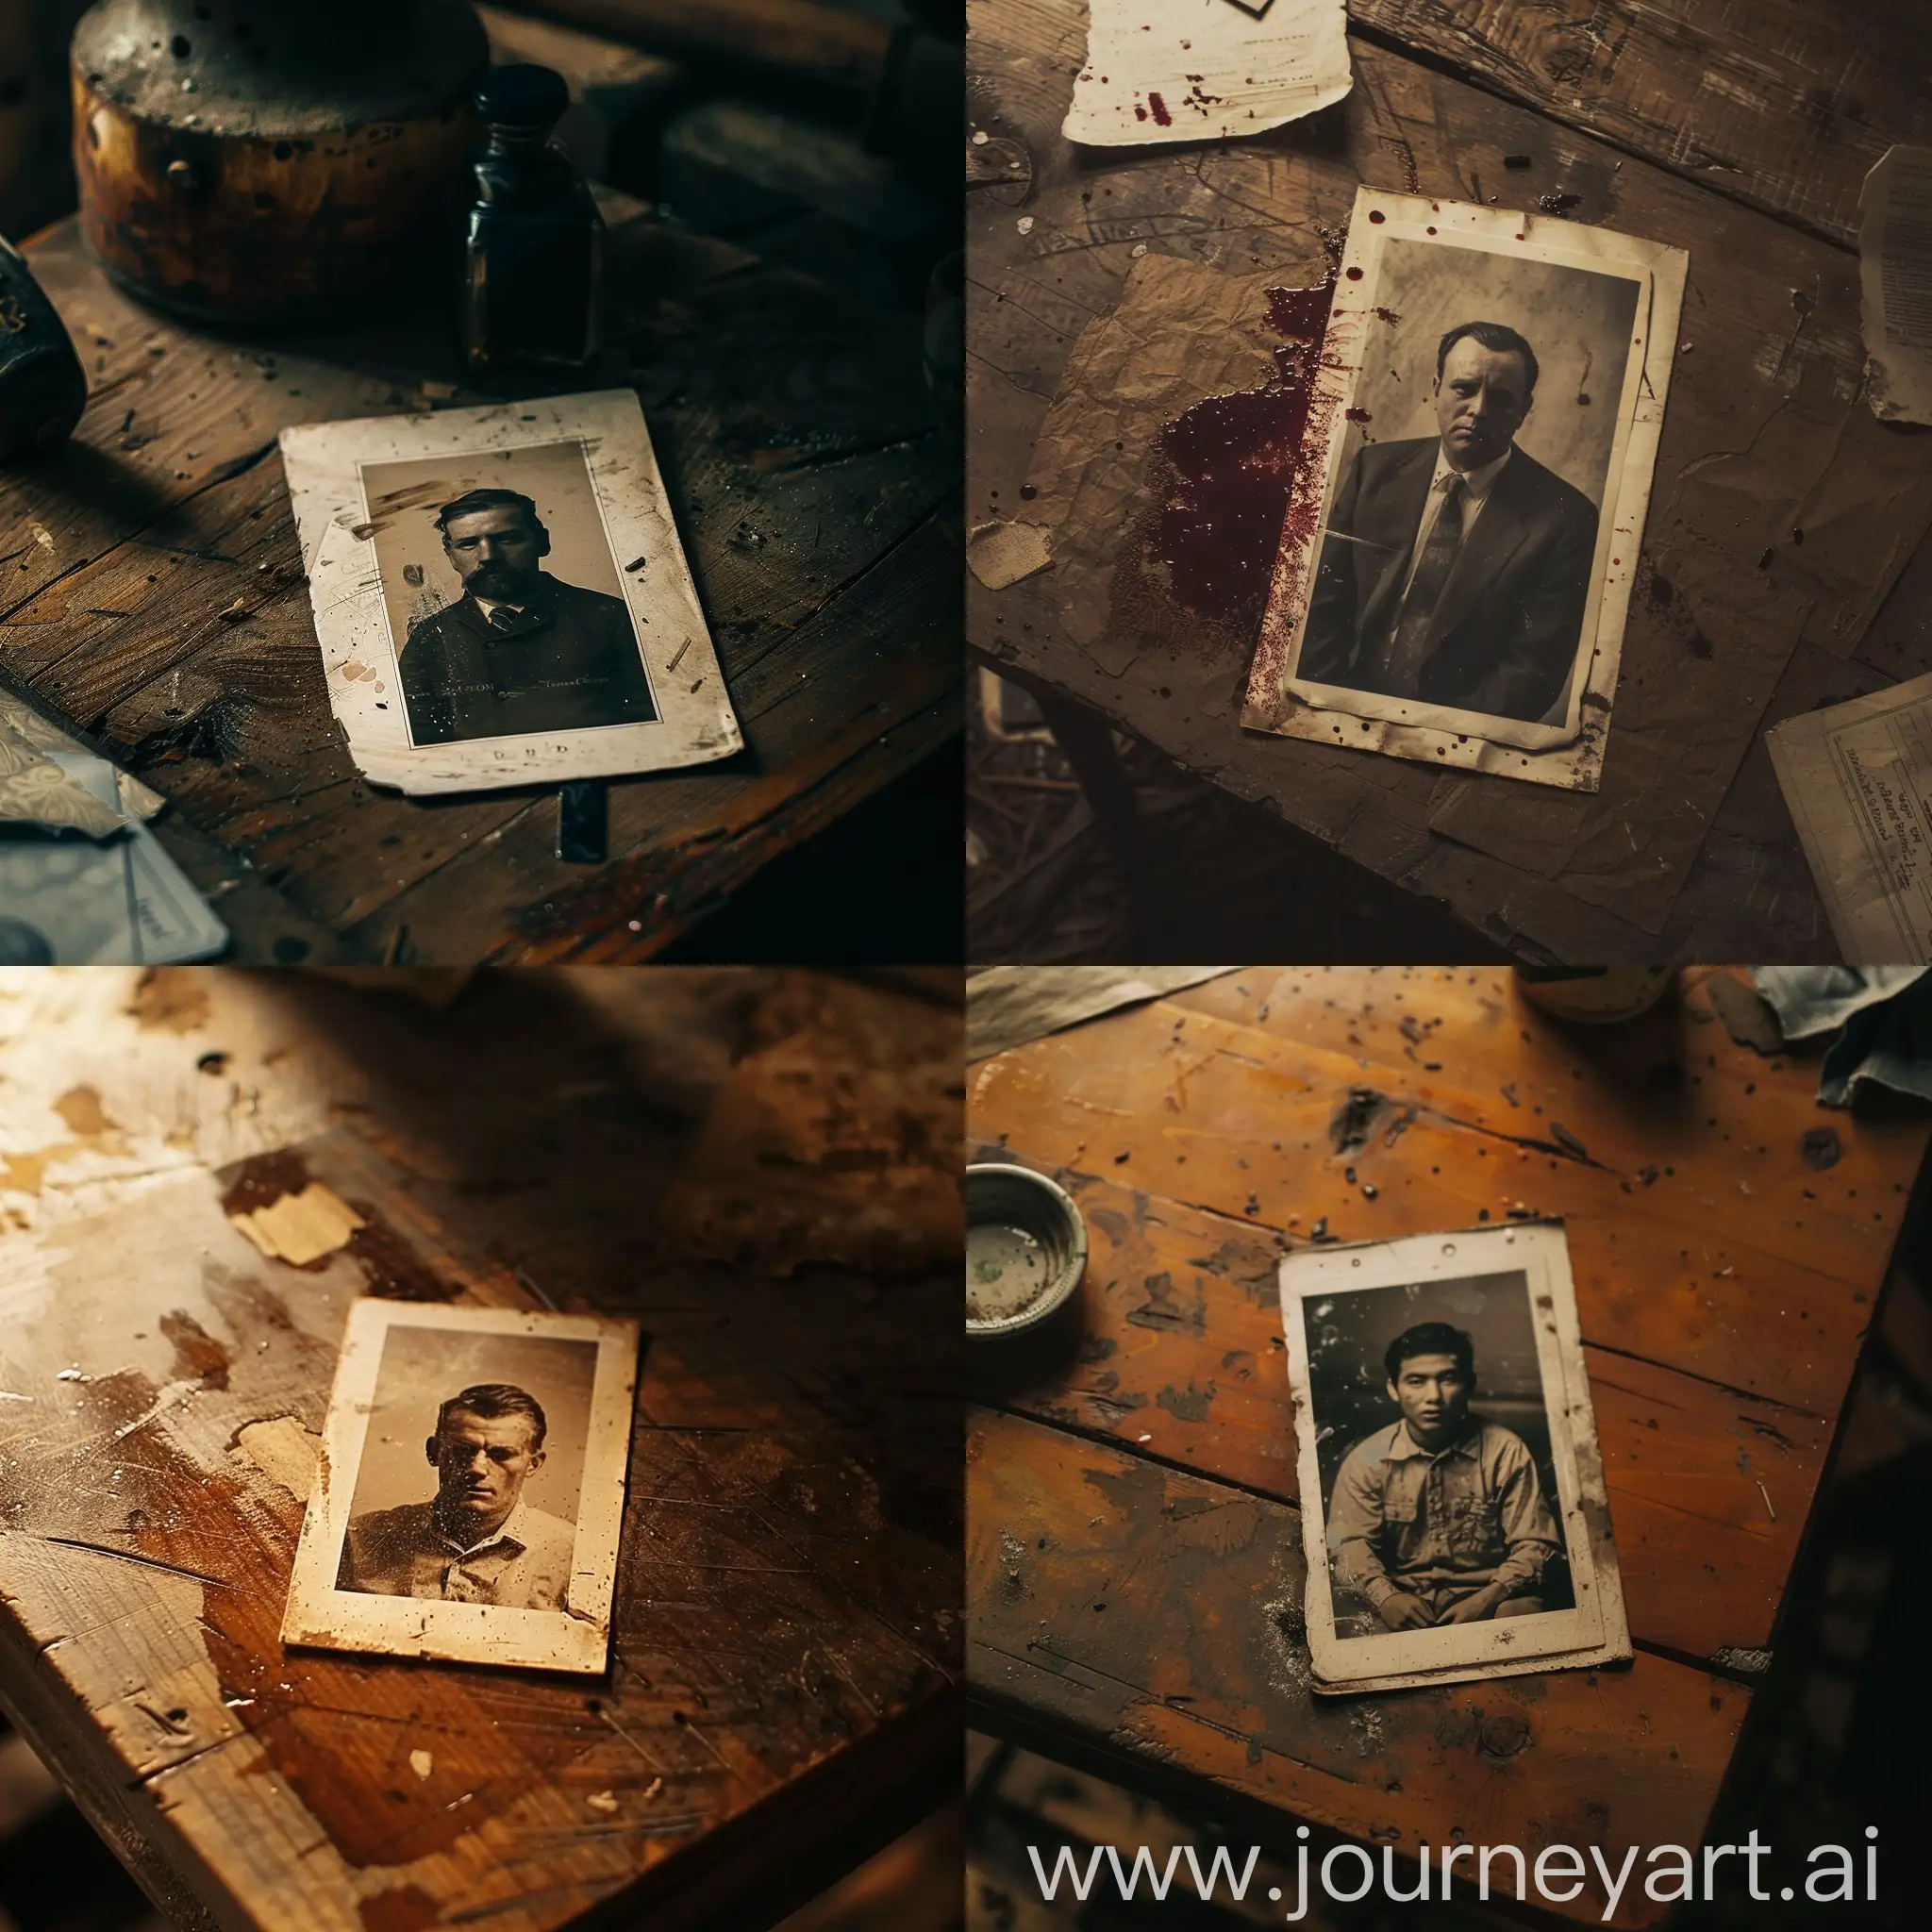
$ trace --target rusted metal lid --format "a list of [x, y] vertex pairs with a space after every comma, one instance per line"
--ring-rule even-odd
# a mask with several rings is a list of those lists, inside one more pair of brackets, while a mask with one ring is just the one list
[[489, 62], [488, 39], [469, 0], [223, 0], [219, 7], [184, 0], [100, 0], [79, 23], [73, 43], [73, 70], [92, 92], [142, 118], [212, 133], [305, 140], [380, 122], [415, 121], [463, 103]]

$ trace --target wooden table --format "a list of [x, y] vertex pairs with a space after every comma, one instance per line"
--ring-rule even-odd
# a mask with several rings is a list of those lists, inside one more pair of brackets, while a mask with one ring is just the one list
[[[809, 1023], [787, 1031], [772, 1000], [818, 996], [728, 973], [486, 976], [441, 1012], [286, 974], [7, 974], [0, 985], [0, 1703], [176, 1925], [244, 1932], [410, 1932], [433, 1923], [530, 1932], [572, 1924], [594, 1905], [657, 1928], [762, 1927], [958, 1786], [959, 1566], [958, 1274], [812, 1265], [791, 1277], [683, 1258], [664, 1228], [700, 1121], [733, 1091], [732, 1057], [758, 1035], [810, 1087]], [[634, 1313], [645, 1330], [608, 1675], [601, 1679], [282, 1650], [278, 1621], [347, 1302], [358, 1294]], [[308, 1179], [350, 1202], [368, 1224], [309, 1266], [267, 1259], [229, 1220]], [[900, 994], [845, 990], [909, 1059], [934, 1011]], [[927, 1154], [958, 1176], [958, 1142]]]
[[724, 763], [611, 783], [608, 865], [558, 861], [556, 788], [416, 801], [362, 782], [331, 716], [275, 436], [291, 424], [465, 404], [440, 309], [385, 316], [378, 326], [273, 342], [226, 341], [168, 321], [111, 287], [86, 256], [71, 221], [34, 239], [28, 256], [83, 353], [94, 394], [73, 446], [0, 478], [0, 676], [149, 780], [174, 804], [156, 828], [231, 925], [242, 962], [354, 959], [459, 964], [644, 958], [718, 908], [763, 865], [830, 824], [960, 730], [957, 439], [927, 396], [917, 316], [875, 308], [727, 244], [676, 230], [610, 197], [612, 366], [591, 385], [636, 384], [748, 748]]
[[[1011, 1353], [975, 1345], [969, 1439], [969, 1688], [986, 1724], [1132, 1783], [1177, 1786], [1195, 1812], [1229, 1816], [1292, 1846], [1284, 1816], [1407, 1849], [1449, 1840], [1541, 1845], [1696, 1843], [1733, 1751], [1928, 1134], [1924, 1119], [1865, 1119], [1817, 1108], [1814, 1059], [1761, 1057], [1731, 1041], [1693, 971], [1681, 998], [1622, 1028], [1565, 1028], [1522, 1001], [1507, 971], [1254, 969], [995, 1057], [969, 1071], [969, 1148], [1051, 1173], [1076, 1196], [1092, 1247], [1074, 1318]], [[1296, 1637], [1304, 1581], [1291, 1412], [1275, 1278], [1278, 1257], [1319, 1231], [1344, 1241], [1503, 1221], [1519, 1213], [1565, 1218], [1636, 1657], [1631, 1669], [1561, 1672], [1428, 1690], [1317, 1701]], [[1625, 1897], [1621, 1924], [1661, 1909]]]
[[[997, 591], [968, 578], [968, 643], [983, 659], [1154, 743], [1191, 772], [1268, 807], [1385, 877], [1441, 901], [1492, 941], [1531, 958], [1836, 958], [1836, 949], [1769, 764], [1763, 732], [1780, 719], [1932, 669], [1932, 545], [1925, 544], [1932, 437], [1876, 425], [1863, 398], [1855, 243], [1858, 182], [1890, 142], [1928, 139], [1932, 24], [1904, 0], [1861, 10], [1857, 34], [1825, 1], [1596, 0], [1349, 0], [1354, 92], [1324, 115], [1247, 140], [1146, 149], [1076, 149], [1058, 132], [1085, 47], [1082, 0], [970, 0], [974, 127], [987, 137], [969, 158], [969, 522], [1025, 518], [1034, 442], [1081, 333], [1114, 309], [1136, 262], [1150, 253], [1302, 287], [1321, 281], [1358, 184], [1557, 211], [1689, 249], [1690, 281], [1601, 793], [1593, 800], [1243, 731], [1236, 722], [1252, 633], [1224, 639], [1204, 623], [1177, 647], [1109, 634], [1089, 648], [1069, 637], [1053, 568]], [[1121, 818], [1108, 783], [1082, 770], [1104, 823]], [[1088, 762], [1106, 762], [1107, 739], [1089, 728]]]

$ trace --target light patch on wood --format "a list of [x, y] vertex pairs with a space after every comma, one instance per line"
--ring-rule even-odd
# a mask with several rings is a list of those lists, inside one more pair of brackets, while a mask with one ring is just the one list
[[112, 1131], [113, 1124], [105, 1112], [98, 1093], [92, 1086], [80, 1085], [70, 1090], [54, 1102], [54, 1108], [76, 1136], [92, 1137], [105, 1135]]
[[327, 1187], [312, 1182], [296, 1194], [285, 1195], [261, 1209], [229, 1215], [229, 1220], [267, 1258], [282, 1260], [293, 1266], [304, 1266], [344, 1247], [355, 1231], [367, 1224]]
[[291, 1416], [284, 1415], [247, 1424], [237, 1435], [234, 1449], [298, 1500], [306, 1502], [313, 1489], [321, 1442]]
[[417, 1749], [409, 1752], [409, 1763], [414, 1775], [421, 1780], [427, 1780], [432, 1774], [434, 1767], [433, 1756], [428, 1750]]
[[586, 1801], [590, 1808], [607, 1815], [615, 1813], [619, 1807], [619, 1803], [612, 1790], [606, 1790], [590, 1795]]
[[1002, 590], [1044, 569], [1053, 561], [1049, 530], [1030, 523], [995, 521], [974, 528], [967, 541], [967, 560], [975, 576], [990, 590]]

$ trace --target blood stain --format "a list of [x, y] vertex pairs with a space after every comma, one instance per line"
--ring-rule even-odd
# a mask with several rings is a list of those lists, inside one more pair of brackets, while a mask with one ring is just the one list
[[1359, 281], [1363, 275], [1363, 270], [1358, 267], [1350, 267], [1345, 272], [1347, 278], [1353, 281]]
[[1149, 92], [1148, 104], [1157, 125], [1162, 127], [1167, 127], [1173, 125], [1172, 117], [1166, 107], [1163, 97], [1159, 92]]
[[[1243, 626], [1259, 620], [1298, 469], [1334, 283], [1330, 280], [1312, 288], [1269, 290], [1267, 324], [1283, 341], [1274, 351], [1278, 372], [1259, 390], [1206, 398], [1168, 424], [1160, 435], [1159, 456], [1164, 475], [1157, 480], [1157, 508], [1144, 540], [1152, 558], [1164, 567], [1168, 594], [1193, 613]], [[1302, 507], [1313, 518], [1313, 501]]]

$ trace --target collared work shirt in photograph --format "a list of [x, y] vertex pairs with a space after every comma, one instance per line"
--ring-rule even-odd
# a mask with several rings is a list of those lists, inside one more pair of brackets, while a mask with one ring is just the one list
[[1336, 1478], [1327, 1516], [1327, 1542], [1337, 1579], [1378, 1607], [1391, 1592], [1479, 1589], [1501, 1583], [1512, 1593], [1529, 1593], [1557, 1548], [1557, 1534], [1530, 1453], [1516, 1433], [1496, 1423], [1477, 1420], [1457, 1441], [1432, 1455], [1414, 1441], [1403, 1420], [1357, 1442], [1345, 1457]]
[[431, 1502], [367, 1513], [351, 1520], [335, 1587], [344, 1591], [546, 1610], [565, 1608], [576, 1530], [573, 1524], [520, 1503], [493, 1535], [466, 1549], [440, 1533]]

